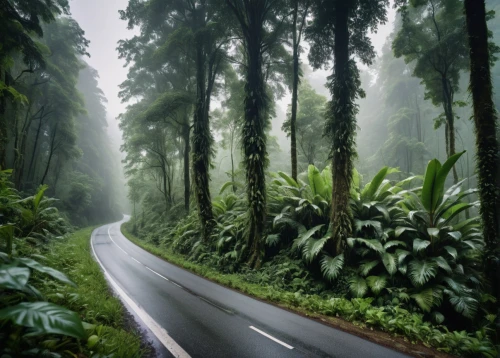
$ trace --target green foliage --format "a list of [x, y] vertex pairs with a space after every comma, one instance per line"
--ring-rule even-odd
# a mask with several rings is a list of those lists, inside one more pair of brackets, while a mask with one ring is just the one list
[[63, 307], [47, 302], [23, 302], [14, 306], [3, 308], [0, 312], [0, 320], [10, 320], [17, 325], [32, 328], [38, 334], [60, 334], [80, 339], [85, 337], [84, 329], [81, 321], [77, 314]]
[[[460, 356], [495, 358], [498, 351], [489, 339], [490, 325], [471, 333], [466, 331], [451, 331], [440, 325], [434, 326], [422, 313], [414, 312], [402, 306], [410, 297], [401, 289], [387, 288], [394, 297], [390, 304], [379, 306], [373, 304], [374, 298], [358, 298], [348, 299], [327, 294], [321, 295], [304, 293], [313, 286], [313, 282], [309, 281], [300, 260], [294, 260], [281, 254], [265, 264], [260, 270], [250, 270], [235, 274], [222, 273], [218, 266], [210, 267], [202, 263], [195, 263], [183, 256], [171, 251], [169, 247], [159, 247], [133, 236], [126, 228], [126, 223], [122, 228], [122, 232], [132, 241], [144, 248], [178, 265], [226, 286], [237, 289], [262, 299], [270, 301], [312, 316], [328, 320], [328, 316], [339, 317], [362, 326], [373, 327], [392, 334], [405, 336], [412, 343], [422, 342], [441, 351]], [[368, 289], [367, 279], [353, 277], [350, 281], [350, 285], [357, 285], [361, 297]], [[383, 279], [369, 278], [374, 289], [383, 286]], [[320, 292], [325, 292], [320, 285]]]
[[[328, 143], [326, 138], [318, 135], [323, 132], [324, 124], [324, 116], [327, 102], [325, 97], [318, 94], [311, 86], [308, 82], [303, 80], [300, 84], [298, 90], [298, 108], [296, 122], [296, 135], [298, 155], [299, 168], [309, 165], [315, 165], [321, 168], [323, 167], [328, 158], [325, 154], [329, 149]], [[282, 129], [289, 137], [291, 133], [290, 122], [291, 110], [290, 105], [287, 112], [287, 118], [283, 124]]]

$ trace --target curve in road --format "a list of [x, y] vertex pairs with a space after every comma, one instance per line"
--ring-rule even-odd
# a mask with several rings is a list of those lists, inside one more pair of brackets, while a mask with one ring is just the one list
[[114, 290], [132, 311], [154, 334], [165, 348], [162, 355], [182, 358], [193, 357], [347, 357], [378, 357], [391, 358], [407, 357], [398, 352], [271, 305], [239, 293], [202, 278], [167, 262], [138, 247], [123, 236], [119, 228], [125, 220], [97, 228], [92, 234], [91, 243], [94, 254]]

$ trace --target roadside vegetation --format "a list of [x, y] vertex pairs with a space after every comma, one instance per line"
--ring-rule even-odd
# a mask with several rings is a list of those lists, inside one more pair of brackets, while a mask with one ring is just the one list
[[463, 181], [445, 188], [445, 180], [453, 165], [463, 153], [458, 153], [441, 165], [436, 159], [430, 162], [424, 176], [411, 177], [400, 181], [387, 179], [399, 174], [397, 170], [385, 167], [370, 181], [363, 185], [360, 175], [355, 170], [350, 205], [354, 218], [354, 233], [344, 253], [333, 257], [328, 254], [329, 236], [328, 219], [332, 186], [328, 167], [321, 172], [311, 165], [305, 178], [297, 182], [283, 172], [273, 174], [269, 189], [269, 228], [264, 253], [264, 263], [260, 269], [249, 269], [242, 259], [247, 246], [244, 237], [246, 217], [244, 197], [229, 192], [213, 202], [216, 224], [208, 244], [200, 236], [197, 218], [194, 214], [173, 225], [160, 225], [158, 220], [133, 220], [123, 225], [123, 232], [132, 240], [155, 254], [206, 277], [260, 298], [302, 310], [312, 315], [323, 315], [339, 317], [363, 326], [376, 328], [456, 355], [495, 357], [497, 352], [492, 340], [495, 317], [489, 314], [488, 306], [494, 303], [480, 271], [480, 255], [484, 248], [477, 211], [478, 202], [468, 202], [467, 197], [475, 194], [476, 190], [462, 191]]
[[[88, 253], [87, 230], [70, 236], [72, 225], [83, 227], [120, 218], [120, 205], [133, 213], [124, 231], [146, 248], [197, 272], [262, 298], [312, 313], [339, 317], [362, 326], [380, 329], [455, 355], [494, 357], [500, 352], [500, 166], [497, 113], [500, 108], [500, 66], [495, 64], [500, 51], [499, 0], [131, 0], [117, 16], [126, 22], [132, 36], [118, 41], [117, 54], [129, 70], [118, 95], [126, 107], [117, 119], [124, 138], [121, 148], [129, 193], [121, 196], [120, 153], [108, 144], [106, 99], [98, 86], [98, 73], [84, 62], [90, 44], [83, 29], [71, 16], [68, 0], [0, 0], [0, 326], [0, 347], [6, 355], [139, 354], [138, 339], [121, 330], [124, 318], [118, 301], [109, 297], [101, 274]], [[393, 27], [378, 55], [371, 36], [389, 21], [390, 5], [396, 10]], [[286, 109], [282, 102], [289, 93], [291, 98]]]
[[[499, 9], [499, 1], [422, 0], [394, 2], [396, 13], [393, 30], [377, 58], [369, 33], [387, 22], [389, 1], [299, 0], [198, 2], [145, 0], [130, 2], [120, 17], [138, 32], [132, 39], [121, 40], [118, 50], [130, 68], [120, 94], [124, 102], [137, 98], [119, 118], [124, 135], [125, 166], [134, 217], [124, 228], [143, 246], [194, 271], [258, 297], [319, 314], [335, 316], [405, 337], [459, 356], [497, 357], [500, 336], [499, 293], [499, 182], [498, 132], [495, 108], [500, 108], [500, 101], [491, 88], [499, 86], [499, 66], [494, 66], [500, 48], [492, 42], [500, 39], [500, 21], [491, 9]], [[286, 114], [279, 104], [286, 93], [292, 93]]]
[[6, 224], [0, 226], [0, 355], [7, 357], [35, 356], [40, 357], [112, 356], [117, 357], [141, 357], [145, 351], [141, 347], [141, 337], [130, 329], [125, 331], [125, 316], [124, 308], [118, 299], [112, 296], [98, 264], [93, 260], [90, 250], [91, 228], [72, 232], [72, 228], [53, 205], [55, 200], [44, 196], [47, 187], [43, 186], [33, 196], [21, 197], [8, 179], [11, 173], [3, 170], [0, 174], [0, 209]]

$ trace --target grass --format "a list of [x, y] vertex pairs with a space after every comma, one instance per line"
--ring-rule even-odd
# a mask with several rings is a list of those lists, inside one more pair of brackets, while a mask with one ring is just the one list
[[305, 295], [280, 289], [269, 285], [264, 285], [248, 282], [242, 274], [233, 274], [223, 273], [207, 266], [189, 261], [182, 255], [174, 252], [169, 248], [156, 245], [138, 238], [130, 232], [126, 224], [121, 227], [122, 233], [131, 241], [149, 252], [174, 264], [217, 283], [306, 316], [317, 319], [349, 332], [383, 345], [389, 346], [408, 354], [415, 355], [424, 352], [436, 357], [448, 357], [448, 353], [469, 357], [495, 357], [498, 352], [486, 335], [486, 331], [482, 330], [471, 334], [464, 331], [449, 332], [444, 326], [435, 326], [424, 320], [421, 314], [410, 312], [397, 306], [388, 306], [378, 307], [371, 305], [372, 299], [323, 298], [317, 295]]
[[98, 264], [92, 257], [90, 245], [90, 239], [93, 228], [87, 228], [75, 232], [67, 237], [56, 241], [50, 245], [48, 252], [44, 255], [51, 266], [65, 273], [78, 287], [63, 286], [52, 281], [46, 283], [43, 292], [49, 300], [57, 304], [63, 305], [78, 313], [83, 321], [88, 323], [86, 327], [90, 338], [83, 350], [92, 355], [97, 354], [101, 356], [125, 357], [129, 358], [140, 357], [146, 352], [141, 347], [141, 340], [138, 333], [125, 328], [127, 321], [125, 314], [125, 309], [119, 299], [113, 296]]

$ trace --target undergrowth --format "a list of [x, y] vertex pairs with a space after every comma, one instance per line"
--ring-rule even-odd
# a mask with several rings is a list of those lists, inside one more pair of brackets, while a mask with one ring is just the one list
[[87, 228], [76, 232], [51, 244], [48, 252], [44, 255], [54, 268], [66, 273], [69, 277], [78, 287], [65, 286], [53, 281], [47, 281], [41, 290], [51, 302], [62, 305], [76, 312], [86, 324], [84, 326], [88, 335], [87, 343], [84, 347], [89, 356], [120, 357], [141, 357], [144, 352], [141, 348], [140, 335], [136, 332], [131, 332], [124, 329], [125, 321], [124, 308], [120, 300], [112, 295], [98, 264], [92, 257], [90, 245], [90, 239], [92, 228]]
[[[321, 290], [321, 283], [316, 282], [311, 290], [306, 293], [303, 288], [316, 281], [313, 278], [294, 289], [292, 284], [284, 284], [277, 282], [286, 280], [287, 275], [291, 277], [291, 283], [295, 279], [301, 280], [300, 275], [293, 277], [295, 273], [303, 270], [293, 270], [293, 265], [300, 265], [301, 261], [289, 262], [285, 265], [272, 261], [259, 270], [241, 270], [237, 273], [228, 273], [222, 272], [214, 267], [190, 261], [187, 256], [173, 251], [167, 246], [157, 244], [157, 240], [146, 240], [140, 239], [131, 233], [131, 223], [124, 223], [121, 228], [123, 234], [131, 241], [152, 253], [192, 272], [228, 287], [236, 289], [247, 294], [279, 305], [283, 307], [301, 312], [313, 317], [323, 316], [338, 317], [362, 327], [375, 328], [396, 336], [401, 336], [412, 343], [420, 342], [429, 347], [433, 347], [443, 352], [466, 357], [481, 357], [496, 358], [497, 350], [487, 336], [487, 327], [475, 332], [459, 331], [449, 331], [446, 326], [433, 324], [425, 319], [423, 313], [411, 312], [397, 304], [381, 306], [373, 305], [374, 298], [355, 298], [349, 299], [342, 296], [342, 290], [347, 290], [348, 282], [337, 283], [336, 287], [337, 292]], [[316, 291], [321, 294], [309, 293]]]

